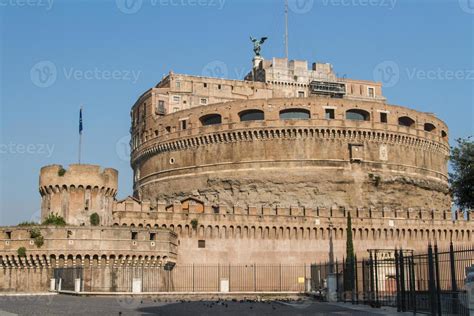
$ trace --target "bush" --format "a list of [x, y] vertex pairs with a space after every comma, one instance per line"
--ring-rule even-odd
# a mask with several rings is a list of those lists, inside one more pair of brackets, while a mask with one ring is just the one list
[[41, 236], [37, 236], [34, 240], [35, 245], [39, 248], [44, 244], [44, 237], [40, 235]]
[[19, 257], [26, 257], [26, 248], [24, 247], [19, 247], [17, 251]]
[[39, 228], [37, 227], [35, 227], [30, 230], [30, 238], [36, 238], [40, 236], [41, 236], [41, 232]]
[[100, 218], [98, 214], [96, 213], [94, 213], [90, 215], [90, 224], [93, 226], [98, 226], [100, 223]]
[[193, 229], [197, 229], [198, 224], [198, 220], [196, 219], [192, 219], [191, 221], [191, 225]]
[[58, 171], [58, 176], [62, 177], [63, 176], [65, 175], [66, 171], [66, 169], [62, 168], [61, 167]]
[[22, 221], [24, 222], [20, 222], [17, 226], [34, 226], [38, 225], [38, 223], [33, 221]]
[[56, 214], [51, 214], [53, 213], [49, 214], [43, 222], [42, 224], [44, 225], [48, 225], [65, 226], [66, 224], [64, 218]]

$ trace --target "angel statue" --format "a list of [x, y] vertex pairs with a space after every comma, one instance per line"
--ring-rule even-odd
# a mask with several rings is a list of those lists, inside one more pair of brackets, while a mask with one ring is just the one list
[[260, 56], [261, 46], [267, 39], [267, 37], [263, 37], [259, 40], [250, 36], [250, 40], [252, 41], [254, 46], [253, 50], [255, 54], [255, 56]]

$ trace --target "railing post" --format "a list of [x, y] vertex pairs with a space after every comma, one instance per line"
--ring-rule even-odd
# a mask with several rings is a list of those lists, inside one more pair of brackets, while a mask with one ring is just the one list
[[451, 240], [450, 245], [450, 249], [449, 253], [450, 259], [450, 264], [451, 284], [452, 298], [453, 314], [457, 314], [458, 312], [458, 293], [456, 275], [455, 254], [453, 244]]
[[400, 269], [401, 289], [401, 307], [403, 312], [405, 312], [407, 307], [406, 304], [406, 294], [405, 275], [405, 260], [404, 256], [403, 251], [404, 250], [400, 249], [400, 254], [399, 258], [400, 262]]
[[437, 243], [435, 243], [434, 248], [434, 252], [435, 256], [434, 257], [435, 261], [436, 289], [437, 299], [437, 303], [438, 315], [440, 316], [442, 315], [441, 296], [441, 292], [440, 294], [441, 289], [440, 282], [439, 261], [438, 254], [438, 250]]
[[372, 305], [374, 304], [375, 292], [375, 284], [374, 280], [375, 276], [374, 265], [373, 259], [372, 252], [370, 252], [369, 265], [369, 270], [370, 276], [369, 274], [370, 288], [370, 296], [369, 294], [370, 305]]
[[254, 292], [256, 292], [256, 265], [254, 262], [254, 270], [253, 268], [254, 272]]
[[195, 292], [195, 271], [194, 262], [192, 265], [192, 292]]
[[336, 301], [339, 301], [339, 280], [338, 265], [337, 258], [335, 263], [336, 275]]
[[375, 261], [374, 265], [375, 273], [375, 292], [376, 306], [379, 307], [380, 307], [379, 296], [379, 292], [378, 294], [379, 289], [378, 278], [378, 267], [377, 256], [377, 252], [375, 251], [374, 257]]
[[401, 288], [400, 267], [400, 263], [398, 251], [399, 250], [395, 249], [395, 258], [396, 278], [396, 293], [397, 291], [396, 298], [397, 312], [401, 312], [402, 308], [401, 307]]
[[433, 250], [430, 242], [428, 246], [428, 257], [429, 279], [429, 292], [431, 312], [431, 315], [435, 316], [436, 314], [436, 303], [435, 276], [434, 265], [433, 254]]
[[415, 273], [415, 266], [414, 255], [412, 252], [410, 260], [409, 261], [410, 284], [411, 297], [413, 306], [413, 314], [416, 315], [417, 309], [416, 292]]
[[280, 292], [282, 292], [282, 266], [280, 262], [279, 269], [279, 274], [280, 288]]
[[358, 304], [359, 302], [359, 296], [358, 279], [358, 268], [357, 261], [357, 257], [355, 254], [354, 259], [354, 284], [355, 300], [355, 304]]

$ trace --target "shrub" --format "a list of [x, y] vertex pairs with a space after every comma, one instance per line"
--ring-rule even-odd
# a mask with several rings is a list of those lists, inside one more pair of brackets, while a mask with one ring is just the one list
[[53, 213], [49, 214], [43, 222], [42, 224], [44, 225], [48, 225], [65, 226], [66, 224], [64, 218], [56, 214], [51, 214]]
[[26, 248], [24, 247], [19, 247], [17, 251], [19, 257], [26, 257]]
[[30, 230], [30, 238], [36, 238], [40, 236], [41, 236], [41, 232], [39, 228], [37, 227], [35, 227]]
[[192, 219], [191, 221], [191, 225], [193, 229], [197, 229], [198, 224], [198, 220], [196, 219]]
[[41, 236], [37, 236], [34, 240], [35, 245], [39, 248], [44, 244], [44, 237], [40, 235]]
[[98, 214], [96, 213], [94, 213], [90, 215], [90, 224], [93, 226], [98, 226], [100, 223], [100, 218]]
[[33, 221], [25, 221], [21, 222], [17, 225], [20, 226], [34, 226], [38, 225], [38, 223]]
[[66, 169], [62, 168], [61, 167], [58, 171], [58, 176], [62, 177], [63, 176], [65, 175], [66, 171]]

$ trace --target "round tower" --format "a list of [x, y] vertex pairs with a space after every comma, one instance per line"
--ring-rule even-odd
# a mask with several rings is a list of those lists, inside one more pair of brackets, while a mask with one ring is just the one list
[[52, 165], [43, 167], [40, 172], [39, 183], [39, 191], [42, 197], [41, 206], [41, 218], [42, 222], [49, 214], [57, 214], [63, 217], [69, 225], [90, 225], [90, 216], [94, 213], [98, 213], [100, 220], [100, 225], [109, 225], [111, 220], [114, 200], [117, 192], [118, 182], [118, 171], [110, 168], [102, 169], [99, 165], [72, 164], [67, 170], [61, 165]]

